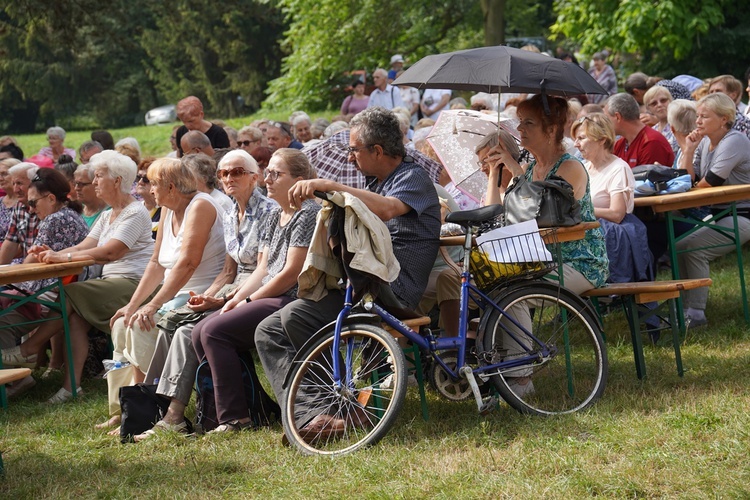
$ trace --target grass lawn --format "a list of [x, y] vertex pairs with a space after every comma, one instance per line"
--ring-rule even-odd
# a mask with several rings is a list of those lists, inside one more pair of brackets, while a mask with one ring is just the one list
[[[162, 156], [167, 154], [171, 151], [169, 140], [172, 129], [175, 125], [181, 125], [181, 121], [170, 124], [162, 124], [151, 126], [140, 126], [109, 130], [116, 142], [125, 137], [135, 137], [139, 142], [144, 156]], [[278, 121], [287, 121], [290, 114], [287, 110], [277, 112], [259, 112], [253, 115], [244, 117], [224, 120], [227, 125], [239, 129], [262, 117]], [[43, 147], [48, 145], [45, 132], [40, 134], [19, 135], [15, 136], [27, 157], [34, 155]], [[78, 151], [79, 145], [90, 138], [91, 130], [85, 131], [70, 131], [66, 133], [65, 145]], [[310, 115], [312, 119], [323, 117], [330, 119], [337, 112], [325, 112]]]
[[0, 446], [7, 471], [0, 483], [0, 497], [8, 499], [50, 497], [149, 498], [250, 497], [337, 498], [359, 495], [363, 498], [470, 498], [509, 497], [523, 498], [638, 497], [750, 497], [750, 390], [750, 335], [740, 307], [735, 263], [726, 257], [712, 266], [714, 280], [708, 311], [710, 326], [689, 332], [682, 353], [687, 371], [683, 379], [677, 376], [672, 349], [645, 345], [648, 379], [636, 379], [630, 340], [621, 312], [605, 317], [611, 375], [603, 399], [586, 412], [558, 418], [524, 417], [503, 404], [486, 418], [478, 415], [472, 402], [451, 403], [429, 392], [430, 422], [422, 421], [416, 389], [411, 389], [405, 407], [394, 429], [374, 448], [338, 459], [306, 458], [281, 444], [280, 426], [236, 435], [189, 438], [162, 435], [144, 443], [123, 445], [92, 426], [106, 418], [106, 383], [101, 380], [84, 380], [85, 396], [80, 402], [51, 407], [43, 403], [59, 386], [60, 378], [44, 381], [0, 414]]

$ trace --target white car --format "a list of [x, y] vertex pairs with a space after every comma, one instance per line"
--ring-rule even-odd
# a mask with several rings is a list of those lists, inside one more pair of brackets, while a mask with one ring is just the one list
[[154, 125], [162, 123], [170, 123], [177, 120], [176, 107], [174, 104], [169, 104], [152, 109], [145, 114], [145, 125]]

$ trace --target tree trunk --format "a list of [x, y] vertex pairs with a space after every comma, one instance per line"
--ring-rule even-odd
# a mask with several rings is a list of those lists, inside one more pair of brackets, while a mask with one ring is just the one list
[[480, 0], [484, 18], [485, 46], [491, 46], [503, 44], [505, 40], [505, 23], [504, 18], [505, 0]]

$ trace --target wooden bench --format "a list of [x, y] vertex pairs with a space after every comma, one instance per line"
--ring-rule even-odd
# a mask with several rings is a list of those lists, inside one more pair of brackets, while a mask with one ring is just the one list
[[[408, 361], [413, 363], [415, 378], [417, 380], [423, 419], [427, 421], [429, 417], [424, 384], [424, 373], [419, 346], [415, 344], [408, 345], [405, 338], [401, 333], [382, 322], [381, 327], [399, 341]], [[402, 320], [401, 321], [412, 330], [419, 332], [420, 327], [431, 324], [431, 318], [427, 316], [422, 316], [417, 318]]]
[[[3, 409], [7, 409], [7, 402], [5, 390], [5, 385], [9, 383], [23, 379], [31, 374], [31, 369], [27, 368], [13, 368], [11, 369], [0, 369], [0, 398]], [[0, 477], [5, 473], [2, 457], [2, 452], [0, 449]]]
[[[643, 379], [646, 375], [640, 324], [645, 319], [652, 316], [665, 320], [671, 326], [672, 340], [675, 354], [678, 376], [683, 376], [684, 372], [680, 350], [680, 344], [684, 331], [684, 322], [679, 316], [683, 311], [678, 311], [676, 299], [680, 296], [680, 292], [711, 285], [712, 279], [688, 279], [647, 282], [608, 284], [600, 288], [592, 289], [580, 295], [591, 298], [614, 296], [622, 298], [631, 334], [634, 353], [636, 372], [639, 379]], [[668, 319], [660, 316], [659, 311], [665, 303], [668, 307]], [[654, 310], [645, 305], [651, 302], [656, 302], [660, 305]]]

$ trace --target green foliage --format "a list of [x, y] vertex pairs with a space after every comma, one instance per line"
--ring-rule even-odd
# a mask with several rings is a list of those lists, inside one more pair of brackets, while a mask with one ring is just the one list
[[282, 65], [282, 76], [270, 83], [267, 104], [272, 107], [283, 106], [295, 108], [322, 109], [340, 105], [340, 96], [331, 93], [330, 88], [340, 81], [345, 72], [365, 68], [370, 74], [375, 68], [385, 66], [393, 53], [403, 53], [412, 63], [425, 55], [448, 47], [453, 50], [481, 44], [481, 13], [476, 0], [417, 0], [410, 2], [398, 2], [394, 0], [278, 0], [280, 5], [289, 22], [282, 47], [287, 54]]
[[626, 1], [612, 0], [556, 0], [554, 5], [558, 20], [549, 28], [553, 34], [564, 36], [577, 42], [584, 53], [591, 54], [606, 47], [617, 53], [635, 53], [644, 57], [646, 65], [654, 58], [675, 62], [688, 60], [701, 50], [701, 42], [726, 22], [727, 13], [736, 10], [736, 5], [728, 0], [668, 0], [657, 2], [650, 0], [630, 0]]
[[81, 122], [75, 116], [87, 116], [100, 126], [109, 127], [133, 125], [142, 122], [144, 112], [150, 108], [194, 94], [204, 98], [208, 113], [233, 117], [239, 109], [237, 96], [251, 109], [259, 107], [266, 81], [278, 75], [281, 55], [278, 48], [282, 25], [281, 15], [265, 0], [225, 0], [218, 8], [216, 3], [205, 1], [153, 2], [146, 0], [86, 0], [51, 2], [43, 0], [19, 0], [4, 3], [0, 15], [0, 128], [15, 131], [36, 129], [38, 120], [44, 126], [55, 123], [67, 127]]

